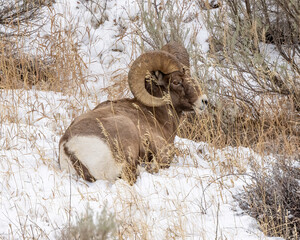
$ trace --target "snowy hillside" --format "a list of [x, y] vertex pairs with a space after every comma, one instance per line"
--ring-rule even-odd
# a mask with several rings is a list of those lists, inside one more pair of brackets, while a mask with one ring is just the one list
[[[95, 5], [93, 16], [83, 1], [73, 0], [68, 1], [58, 0], [45, 14], [45, 19], [49, 17], [48, 22], [39, 32], [40, 37], [51, 33], [50, 17], [56, 16], [56, 25], [69, 30], [73, 27], [77, 30], [72, 33], [86, 67], [86, 76], [89, 76], [84, 85], [71, 93], [20, 89], [16, 90], [0, 90], [0, 239], [56, 239], [62, 229], [77, 220], [85, 212], [88, 205], [96, 213], [100, 214], [105, 206], [108, 212], [114, 214], [118, 229], [118, 234], [123, 239], [246, 239], [272, 239], [263, 235], [255, 219], [243, 213], [234, 197], [243, 187], [248, 180], [248, 165], [254, 161], [260, 162], [260, 156], [250, 149], [244, 148], [229, 148], [218, 150], [203, 142], [198, 143], [176, 137], [176, 144], [179, 151], [171, 167], [156, 174], [142, 173], [132, 187], [122, 180], [111, 183], [104, 181], [88, 182], [60, 170], [58, 163], [58, 143], [61, 135], [75, 117], [104, 100], [112, 97], [110, 93], [102, 90], [111, 85], [110, 79], [127, 73], [131, 62], [139, 55], [141, 50], [131, 43], [139, 41], [135, 31], [135, 24], [132, 20], [139, 16], [139, 8], [135, 0], [111, 0], [106, 2], [105, 11]], [[208, 51], [207, 41], [208, 35], [198, 18], [187, 23], [187, 27], [198, 34], [195, 39], [203, 46], [203, 51]], [[222, 168], [234, 159], [236, 161], [230, 175], [224, 172]], [[100, 16], [105, 19], [98, 27]], [[189, 40], [191, 36], [187, 36], [186, 44], [190, 44]], [[131, 96], [126, 90], [124, 95]], [[31, 51], [35, 52], [33, 43]], [[193, 12], [192, 8], [187, 11]], [[42, 41], [37, 38], [36, 42]]]

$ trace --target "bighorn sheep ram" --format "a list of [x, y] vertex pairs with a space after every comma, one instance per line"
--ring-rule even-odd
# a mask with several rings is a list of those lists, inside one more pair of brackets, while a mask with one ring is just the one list
[[122, 99], [115, 101], [108, 101], [101, 103], [92, 110], [76, 118], [71, 124], [62, 137], [59, 144], [59, 160], [61, 168], [73, 173], [79, 173], [85, 180], [92, 181], [99, 179], [106, 179], [112, 181], [122, 177], [131, 184], [135, 183], [138, 173], [138, 166], [142, 164], [149, 171], [155, 171], [159, 168], [168, 167], [173, 159], [171, 151], [182, 111], [199, 111], [204, 110], [207, 104], [207, 96], [202, 94], [197, 82], [191, 78], [189, 71], [189, 57], [185, 48], [176, 42], [165, 45], [160, 51], [153, 51], [144, 53], [134, 61], [128, 75], [129, 86], [134, 96], [134, 99]]

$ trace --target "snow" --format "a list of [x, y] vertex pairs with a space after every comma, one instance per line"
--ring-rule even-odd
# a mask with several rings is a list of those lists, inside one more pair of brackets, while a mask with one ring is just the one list
[[[57, 235], [70, 221], [74, 222], [85, 210], [88, 204], [95, 213], [101, 213], [104, 206], [115, 215], [124, 238], [131, 239], [167, 239], [171, 238], [184, 239], [272, 239], [263, 235], [256, 221], [241, 210], [232, 196], [240, 191], [248, 180], [247, 173], [251, 159], [260, 159], [259, 155], [247, 148], [237, 148], [215, 149], [205, 142], [198, 143], [176, 137], [175, 143], [181, 154], [175, 158], [171, 167], [154, 174], [142, 172], [133, 186], [128, 185], [125, 181], [119, 180], [114, 183], [99, 180], [92, 184], [60, 170], [58, 163], [58, 143], [61, 136], [74, 117], [91, 108], [107, 97], [101, 95], [99, 90], [109, 84], [108, 79], [119, 69], [127, 70], [133, 58], [141, 53], [128, 44], [134, 38], [129, 35], [122, 39], [118, 37], [120, 26], [126, 27], [128, 32], [132, 31], [130, 20], [139, 15], [139, 9], [135, 0], [108, 0], [105, 12], [107, 20], [97, 28], [93, 27], [95, 20], [80, 1], [73, 0], [67, 1], [60, 0], [55, 3], [50, 14], [62, 16], [57, 24], [67, 28], [72, 23], [76, 23], [76, 32], [74, 36], [80, 44], [79, 49], [87, 66], [89, 75], [98, 77], [88, 79], [86, 93], [73, 96], [61, 93], [33, 90], [1, 90], [0, 97], [0, 239], [56, 239]], [[203, 52], [208, 48], [206, 41], [208, 35], [203, 26], [199, 31], [198, 19], [188, 23], [191, 29], [198, 29], [197, 41], [203, 42]], [[238, 159], [231, 174], [224, 174], [223, 167], [233, 159]], [[41, 35], [51, 33], [50, 25], [46, 25], [41, 31]], [[94, 15], [101, 13], [99, 8]], [[188, 38], [186, 44], [190, 44]]]

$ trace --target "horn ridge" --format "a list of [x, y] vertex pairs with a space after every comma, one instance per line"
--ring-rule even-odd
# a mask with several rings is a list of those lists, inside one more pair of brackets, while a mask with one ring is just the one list
[[142, 103], [147, 106], [154, 107], [162, 106], [166, 104], [163, 98], [155, 97], [148, 93], [148, 92], [145, 88], [145, 77], [148, 71], [150, 72], [159, 70], [165, 74], [169, 74], [176, 71], [183, 71], [181, 63], [177, 59], [176, 57], [169, 53], [165, 51], [151, 51], [143, 54], [136, 59], [132, 65], [128, 74], [128, 81], [130, 89], [134, 96]]

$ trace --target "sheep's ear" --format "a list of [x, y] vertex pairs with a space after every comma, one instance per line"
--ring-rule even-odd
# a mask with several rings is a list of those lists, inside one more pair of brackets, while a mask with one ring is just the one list
[[159, 71], [155, 71], [155, 76], [157, 80], [156, 79], [156, 84], [159, 86], [164, 86], [165, 84], [165, 82], [163, 80], [163, 74]]
[[183, 74], [187, 77], [191, 77], [190, 68], [186, 66], [183, 66], [182, 71]]

